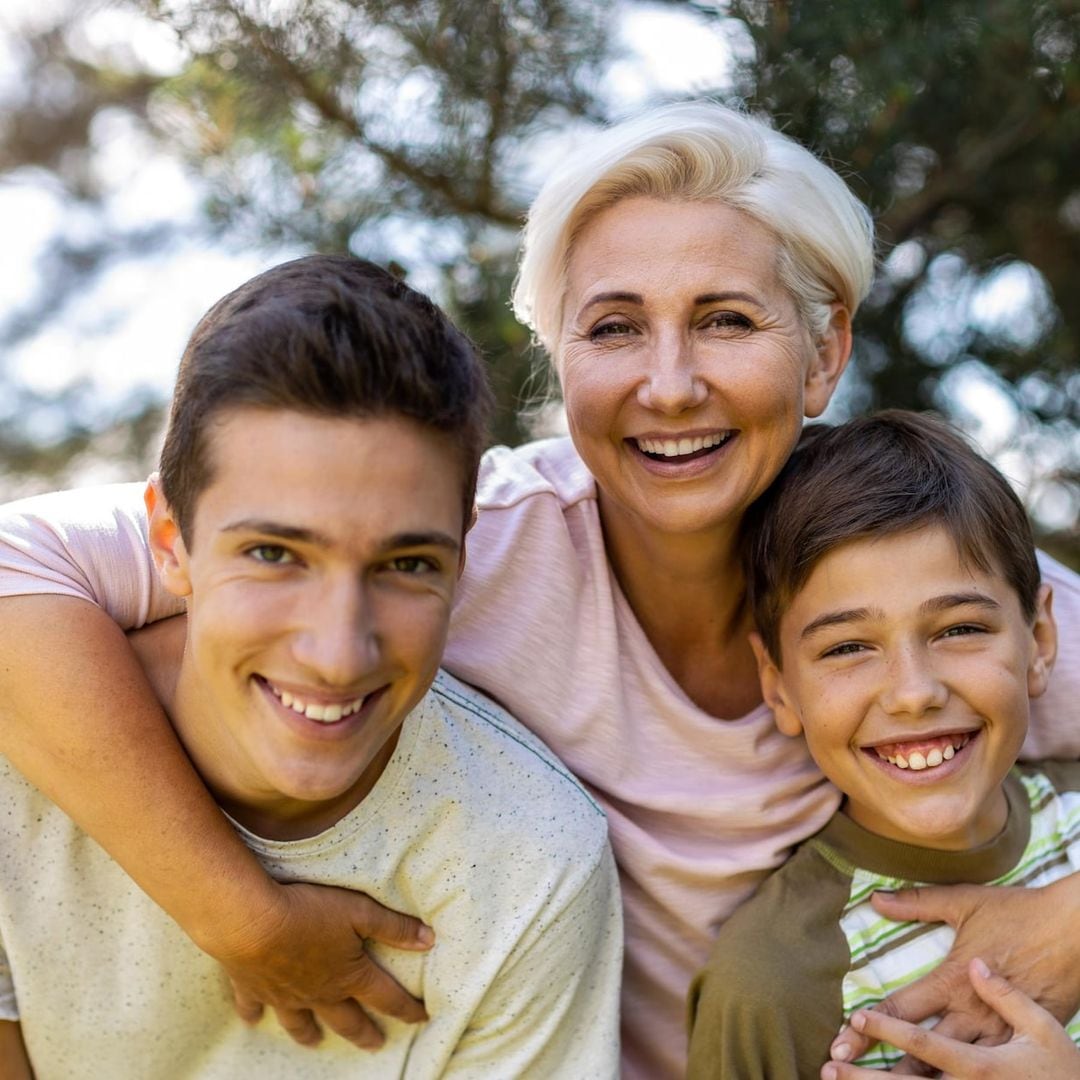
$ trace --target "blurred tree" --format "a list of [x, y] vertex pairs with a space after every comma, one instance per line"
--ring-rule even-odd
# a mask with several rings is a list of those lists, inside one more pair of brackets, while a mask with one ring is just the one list
[[[507, 308], [515, 240], [532, 188], [520, 150], [531, 134], [603, 116], [595, 94], [608, 55], [610, 9], [580, 0], [256, 0], [117, 0], [71, 6], [61, 21], [15, 40], [20, 77], [0, 121], [0, 176], [36, 172], [79, 218], [79, 229], [59, 229], [39, 268], [43, 287], [0, 324], [0, 348], [5, 353], [57, 316], [93, 275], [125, 255], [170, 244], [169, 226], [117, 229], [102, 210], [111, 192], [97, 164], [101, 118], [118, 114], [185, 160], [207, 188], [207, 221], [242, 246], [361, 252], [407, 271], [416, 255], [438, 271], [446, 303], [481, 344], [491, 363], [501, 403], [495, 435], [513, 443], [525, 436], [517, 413], [532, 367], [529, 337]], [[116, 421], [90, 422], [78, 387], [46, 396], [13, 385], [0, 412], [0, 459], [9, 471], [57, 472], [104, 427], [138, 432], [125, 448], [138, 455], [154, 435], [158, 404], [137, 399]], [[120, 38], [103, 49], [86, 30], [103, 12], [145, 18], [172, 30], [184, 58], [179, 74], [154, 74]], [[41, 417], [67, 416], [61, 435], [41, 445]]]
[[[1023, 418], [1033, 418], [1061, 449], [1055, 474], [1042, 480], [1077, 513], [1080, 482], [1080, 4], [1076, 0], [735, 0], [704, 6], [728, 19], [753, 45], [742, 53], [734, 85], [722, 95], [768, 114], [779, 127], [836, 164], [875, 213], [883, 262], [874, 289], [857, 322], [856, 382], [847, 407], [859, 411], [882, 405], [955, 411], [948, 377], [961, 366], [993, 372]], [[1074, 558], [1080, 541], [1074, 530]]]
[[[93, 207], [107, 195], [94, 159], [101, 118], [118, 113], [187, 162], [207, 191], [207, 221], [246, 246], [284, 244], [296, 249], [355, 250], [414, 271], [420, 263], [437, 268], [443, 299], [489, 354], [503, 406], [497, 436], [515, 442], [525, 433], [517, 408], [531, 371], [528, 337], [506, 308], [516, 230], [539, 172], [536, 134], [605, 117], [600, 77], [610, 59], [618, 7], [581, 0], [103, 0], [73, 6], [66, 22], [21, 38], [20, 81], [0, 123], [0, 174], [36, 168], [74, 205]], [[992, 372], [1017, 409], [1021, 429], [1064, 448], [1049, 484], [1075, 508], [1080, 490], [1080, 180], [1080, 0], [739, 0], [670, 4], [725, 23], [738, 57], [734, 81], [714, 93], [771, 115], [776, 124], [835, 163], [877, 214], [883, 270], [857, 325], [856, 376], [846, 402], [850, 411], [884, 403], [955, 410], [954, 381], [958, 371]], [[167, 224], [146, 229], [81, 228], [49, 250], [48, 293], [31, 300], [0, 328], [0, 346], [9, 346], [60, 309], [84, 276], [123, 253], [169, 242]], [[151, 71], [121, 42], [92, 46], [84, 28], [103, 11], [124, 12], [170, 30], [182, 60], [170, 74]], [[26, 396], [0, 411], [0, 460], [30, 463], [36, 441], [19, 420], [36, 414]], [[139, 438], [150, 438], [152, 405], [136, 402]], [[1027, 301], [995, 307], [994, 282]], [[77, 444], [98, 429], [85, 422], [64, 436]], [[71, 448], [66, 442], [50, 451], [58, 463]]]

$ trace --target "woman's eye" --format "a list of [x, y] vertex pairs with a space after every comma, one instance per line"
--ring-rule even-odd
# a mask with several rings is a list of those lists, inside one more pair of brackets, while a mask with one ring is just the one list
[[287, 564], [295, 562], [295, 558], [290, 551], [280, 545], [268, 544], [260, 544], [247, 549], [247, 554], [257, 562], [275, 565]]
[[740, 313], [731, 311], [723, 311], [708, 315], [702, 324], [707, 328], [713, 328], [725, 330], [748, 330], [753, 329], [753, 323], [748, 317]]
[[614, 337], [630, 335], [633, 331], [633, 327], [628, 323], [619, 321], [613, 322], [606, 322], [599, 324], [591, 329], [589, 333], [590, 339], [595, 340], [606, 337]]

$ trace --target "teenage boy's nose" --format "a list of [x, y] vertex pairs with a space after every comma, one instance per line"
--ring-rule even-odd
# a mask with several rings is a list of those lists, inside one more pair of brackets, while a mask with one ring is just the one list
[[325, 588], [306, 606], [304, 622], [295, 633], [292, 648], [295, 658], [312, 675], [329, 687], [353, 687], [377, 666], [379, 649], [378, 636], [363, 584], [350, 581]]
[[938, 674], [932, 659], [924, 647], [905, 645], [890, 655], [886, 665], [884, 682], [880, 694], [880, 701], [883, 708], [888, 714], [919, 716], [930, 710], [943, 707], [948, 699], [948, 691]]

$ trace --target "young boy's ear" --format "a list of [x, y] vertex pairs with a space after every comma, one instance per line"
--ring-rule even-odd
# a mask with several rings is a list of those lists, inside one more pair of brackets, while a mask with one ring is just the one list
[[148, 528], [149, 546], [161, 579], [167, 590], [177, 596], [188, 596], [191, 592], [188, 555], [181, 532], [161, 489], [159, 474], [154, 473], [148, 481], [144, 494], [144, 500], [148, 516]]
[[759, 634], [755, 631], [750, 634], [750, 640], [757, 662], [760, 682], [764, 701], [773, 711], [777, 727], [782, 734], [792, 737], [799, 736], [802, 732], [801, 715], [787, 691], [781, 670], [770, 655]]
[[1029, 698], [1036, 698], [1044, 692], [1057, 655], [1057, 627], [1052, 611], [1052, 587], [1045, 582], [1040, 587], [1037, 597], [1035, 617], [1032, 626], [1032, 647], [1027, 676]]

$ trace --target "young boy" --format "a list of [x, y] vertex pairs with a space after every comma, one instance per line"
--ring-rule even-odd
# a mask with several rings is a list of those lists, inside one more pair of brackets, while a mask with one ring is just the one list
[[[852, 1013], [916, 979], [945, 958], [955, 934], [946, 924], [892, 923], [870, 907], [871, 893], [913, 883], [1047, 885], [1080, 868], [1080, 763], [1043, 763], [1037, 768], [1013, 768], [1027, 728], [1029, 700], [1043, 692], [1057, 649], [1049, 586], [1041, 584], [1030, 529], [1021, 505], [1000, 474], [943, 424], [912, 413], [890, 412], [831, 428], [811, 429], [783, 473], [747, 518], [746, 567], [763, 695], [785, 735], [804, 735], [816, 763], [846, 799], [827, 827], [805, 843], [722, 928], [708, 965], [691, 991], [691, 1078], [817, 1078], [836, 1034]], [[858, 1063], [886, 1069], [902, 1055], [878, 1043]], [[1080, 1016], [1068, 1028], [1080, 1040]]]
[[482, 366], [470, 344], [432, 303], [372, 264], [346, 257], [313, 256], [271, 269], [224, 298], [199, 322], [182, 360], [159, 476], [146, 488], [150, 544], [164, 584], [188, 606], [186, 650], [175, 668], [157, 676], [179, 738], [221, 807], [275, 877], [362, 890], [382, 904], [425, 920], [436, 936], [430, 953], [371, 949], [399, 984], [424, 1001], [431, 1020], [415, 1025], [385, 1020], [385, 1045], [373, 1055], [330, 1033], [317, 1051], [299, 1046], [268, 1016], [251, 1028], [236, 1017], [222, 971], [69, 819], [0, 759], [0, 1076], [137, 1078], [335, 1077], [614, 1076], [617, 1071], [621, 914], [603, 813], [547, 749], [492, 702], [438, 671], [472, 506], [488, 401]]

